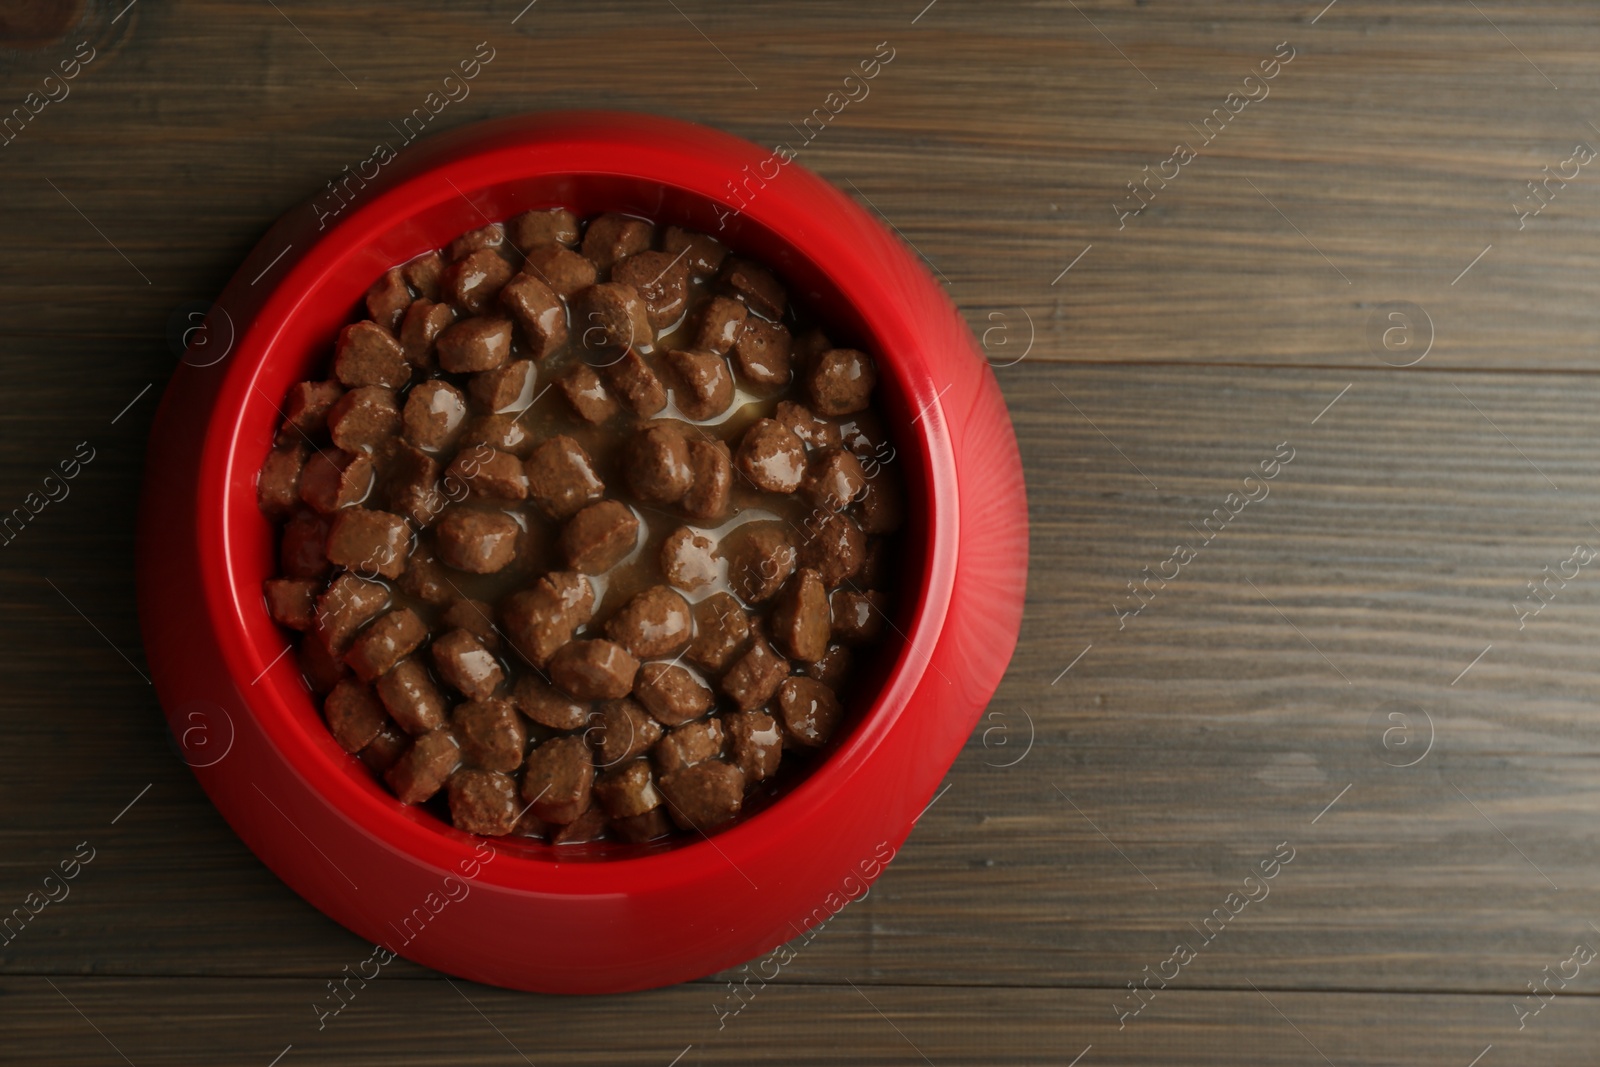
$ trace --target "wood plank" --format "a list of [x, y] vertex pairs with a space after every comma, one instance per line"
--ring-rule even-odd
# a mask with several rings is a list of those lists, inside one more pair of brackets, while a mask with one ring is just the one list
[[318, 1032], [314, 1003], [330, 994], [313, 979], [263, 980], [5, 978], [0, 986], [10, 1010], [0, 1021], [0, 1035], [21, 1062], [109, 1063], [213, 1064], [217, 1062], [391, 1064], [623, 1063], [679, 1067], [748, 1063], [1001, 1065], [1076, 1064], [1082, 1067], [1158, 1063], [1252, 1066], [1291, 1063], [1422, 1065], [1511, 1062], [1533, 1066], [1587, 1062], [1600, 1007], [1592, 995], [1558, 996], [1520, 1032], [1507, 999], [1475, 996], [1166, 990], [1120, 1031], [1106, 991], [805, 984], [783, 977], [753, 992], [741, 1013], [718, 1020], [708, 989], [687, 985], [637, 997], [552, 998], [513, 994], [470, 984], [392, 979], [386, 974], [361, 989]]
[[[1510, 994], [1588, 927], [1598, 728], [1589, 713], [1600, 687], [1590, 669], [1600, 596], [1586, 569], [1520, 632], [1512, 601], [1579, 542], [1595, 545], [1600, 479], [1580, 447], [1598, 399], [1593, 377], [1265, 371], [1242, 368], [1066, 368], [1027, 361], [1001, 373], [1020, 433], [1033, 502], [1033, 575], [1021, 646], [1006, 680], [939, 799], [872, 896], [842, 914], [790, 969], [798, 980], [1122, 987], [1187, 937], [1285, 840], [1297, 858], [1206, 950], [1188, 978], [1199, 988], [1428, 990]], [[0, 800], [6, 812], [0, 894], [18, 900], [81, 840], [102, 852], [72, 896], [3, 949], [6, 972], [316, 976], [364, 954], [361, 944], [301, 903], [244, 852], [175, 758], [142, 677], [129, 573], [138, 439], [154, 409], [148, 396], [103, 437], [83, 427], [119, 410], [144, 381], [136, 360], [116, 375], [38, 400], [25, 429], [0, 429], [0, 495], [13, 501], [82, 433], [105, 445], [68, 500], [53, 506], [0, 556], [12, 629], [1, 653], [13, 743], [0, 750]], [[1285, 440], [1295, 457], [1122, 631], [1111, 607], [1145, 566], [1156, 567]], [[1393, 767], [1418, 749], [1380, 746], [1391, 701], [1436, 732], [1434, 747], [1414, 767]], [[88, 365], [94, 345], [29, 341], [18, 358]], [[114, 827], [109, 821], [148, 783], [152, 788]]]
[[[1574, 101], [1600, 87], [1588, 57], [1600, 46], [1600, 28], [1573, 6], [1553, 4], [1410, 5], [1344, 0], [1318, 20], [1300, 0], [1222, 12], [1210, 6], [1050, 2], [981, 5], [911, 3], [863, 17], [850, 4], [749, 4], [713, 11], [624, 3], [535, 6], [513, 24], [520, 2], [465, 10], [379, 5], [282, 9], [212, 1], [171, 11], [142, 4], [130, 11], [63, 102], [47, 107], [5, 151], [10, 208], [37, 223], [0, 231], [0, 286], [27, 295], [31, 315], [4, 325], [7, 333], [158, 337], [175, 305], [212, 296], [270, 220], [367, 155], [477, 42], [490, 41], [496, 57], [436, 129], [523, 109], [598, 105], [654, 111], [711, 123], [766, 144], [783, 140], [883, 40], [896, 58], [801, 154], [801, 161], [872, 203], [935, 264], [978, 332], [1006, 323], [1039, 360], [1375, 366], [1369, 331], [1394, 301], [1425, 308], [1436, 338], [1426, 366], [1592, 369], [1600, 313], [1582, 285], [1596, 271], [1600, 197], [1587, 169], [1549, 191], [1549, 207], [1523, 221], [1514, 205], [1581, 142], [1600, 144]], [[1136, 217], [1122, 221], [1112, 203], [1159, 165], [1285, 39], [1296, 52], [1255, 105], [1245, 107]], [[54, 64], [48, 47], [0, 71], [0, 99], [21, 100]], [[374, 49], [364, 29], [386, 23], [406, 28]], [[607, 56], [604, 85], [595, 85], [595, 55]]]

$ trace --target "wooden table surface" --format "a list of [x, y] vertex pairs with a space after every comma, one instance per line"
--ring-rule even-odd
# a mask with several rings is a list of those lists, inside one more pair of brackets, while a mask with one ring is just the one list
[[[76, 10], [0, 2], [0, 111], [52, 102], [1, 130], [0, 278], [6, 417], [0, 421], [0, 510], [20, 506], [58, 463], [87, 448], [95, 458], [1, 553], [5, 744], [0, 745], [0, 910], [22, 905], [61, 861], [93, 853], [76, 880], [0, 950], [0, 1060], [22, 1064], [956, 1064], [1593, 1064], [1600, 986], [1596, 808], [1600, 808], [1599, 542], [1600, 266], [1600, 23], [1591, 4], [1488, 0], [1201, 3], [1094, 0], [711, 3], [707, 0], [479, 0], [471, 3], [91, 2]], [[397, 963], [319, 1031], [313, 1002], [370, 948], [296, 898], [233, 837], [177, 756], [144, 673], [130, 571], [143, 441], [175, 356], [167, 336], [175, 312], [212, 298], [271, 221], [361, 159], [482, 41], [495, 57], [433, 129], [535, 108], [634, 108], [705, 122], [768, 145], [786, 140], [880, 45], [894, 57], [798, 156], [875, 210], [927, 259], [986, 346], [1012, 411], [1030, 484], [1033, 565], [1021, 642], [1006, 679], [935, 803], [867, 900], [850, 907], [720, 1028], [726, 975], [642, 995], [577, 1000], [510, 994]]]

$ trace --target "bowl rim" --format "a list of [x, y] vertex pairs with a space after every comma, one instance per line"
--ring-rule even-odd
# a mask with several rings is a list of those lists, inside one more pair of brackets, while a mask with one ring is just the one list
[[[402, 172], [343, 215], [279, 273], [229, 355], [204, 434], [196, 521], [204, 602], [229, 674], [238, 685], [243, 705], [288, 767], [338, 816], [411, 859], [447, 872], [472, 855], [481, 837], [457, 831], [428, 812], [414, 816], [380, 788], [363, 790], [344, 775], [328, 775], [325, 756], [275, 705], [271, 692], [245, 680], [291, 672], [314, 715], [317, 703], [300, 682], [293, 657], [275, 663], [248, 632], [243, 613], [260, 610], [259, 595], [241, 588], [229, 511], [246, 492], [252, 509], [258, 462], [243, 442], [244, 406], [267, 364], [281, 349], [289, 318], [335, 283], [337, 270], [386, 235], [451, 200], [515, 182], [565, 175], [579, 180], [601, 176], [662, 186], [712, 205], [732, 206], [688, 165], [666, 173], [662, 164], [689, 160], [689, 150], [672, 144], [675, 134], [719, 137], [744, 156], [762, 159], [756, 146], [735, 137], [671, 119], [606, 112], [546, 112], [531, 129], [527, 116], [517, 116], [520, 135]], [[653, 885], [692, 881], [709, 861], [738, 864], [740, 855], [769, 847], [778, 819], [804, 819], [814, 800], [840, 789], [855, 775], [870, 772], [871, 755], [900, 720], [925, 673], [951, 600], [958, 532], [949, 492], [953, 485], [953, 446], [930, 380], [917, 380], [907, 350], [916, 337], [894, 321], [894, 306], [861, 304], [838, 260], [826, 254], [835, 240], [827, 226], [810, 227], [785, 214], [784, 195], [756, 196], [740, 213], [825, 277], [859, 318], [883, 376], [891, 376], [904, 399], [924, 409], [912, 424], [885, 416], [899, 446], [912, 448], [921, 462], [921, 509], [908, 509], [907, 521], [923, 523], [923, 556], [917, 588], [901, 591], [916, 600], [895, 661], [845, 740], [764, 809], [715, 834], [632, 855], [565, 861], [510, 848], [478, 877], [508, 888], [566, 895], [606, 895], [618, 892], [620, 882], [647, 874]], [[547, 138], [567, 151], [612, 153], [610, 165], [523, 168], [514, 161]], [[847, 217], [866, 213], [823, 179], [791, 162], [797, 180], [827, 191]], [[629, 169], [614, 162], [617, 148], [637, 152]], [[489, 123], [465, 128], [481, 137]]]

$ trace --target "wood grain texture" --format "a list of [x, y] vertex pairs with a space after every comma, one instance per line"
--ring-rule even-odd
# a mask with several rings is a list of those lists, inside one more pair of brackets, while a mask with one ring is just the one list
[[[139, 3], [115, 26], [103, 26], [117, 5], [94, 5], [87, 36], [107, 39], [66, 100], [48, 106], [4, 153], [10, 207], [38, 222], [0, 234], [0, 281], [51, 313], [30, 331], [156, 336], [173, 305], [211, 296], [269, 220], [369, 154], [478, 41], [490, 41], [497, 58], [430, 129], [530, 108], [616, 105], [711, 122], [765, 144], [796, 140], [795, 128], [884, 40], [896, 58], [800, 155], [800, 161], [868, 200], [932, 261], [980, 330], [995, 311], [1034, 321], [1034, 358], [1085, 361], [1206, 361], [1371, 366], [1368, 323], [1378, 304], [1409, 300], [1428, 310], [1438, 339], [1426, 365], [1591, 368], [1600, 315], [1582, 287], [1597, 268], [1600, 186], [1586, 168], [1524, 223], [1513, 207], [1582, 140], [1600, 146], [1590, 112], [1600, 78], [1586, 60], [1600, 45], [1600, 28], [1581, 5], [1403, 5], [1343, 0], [1312, 25], [1316, 4], [938, 3], [912, 25], [916, 4], [759, 4], [676, 13], [669, 4], [542, 2], [511, 24], [521, 5], [304, 8], [202, 3], [172, 9]], [[1208, 145], [1193, 130], [1286, 40], [1296, 56]], [[1124, 226], [1115, 207], [1184, 140], [1201, 153]], [[6, 99], [22, 100], [68, 46], [26, 51], [5, 77]], [[1089, 244], [1094, 248], [1056, 285], [1051, 280]], [[1489, 244], [1495, 247], [1457, 284], [1451, 282]]]
[[[1521, 1031], [1514, 1005], [1579, 942], [1600, 945], [1595, 909], [1600, 599], [1594, 564], [1530, 602], [1528, 586], [1600, 538], [1600, 477], [1594, 459], [1597, 196], [1587, 167], [1519, 230], [1513, 198], [1581, 141], [1600, 146], [1593, 10], [1577, 4], [1249, 4], [1106, 3], [669, 4], [537, 2], [448, 7], [86, 3], [79, 28], [44, 46], [0, 47], [0, 101], [20, 101], [83, 39], [97, 58], [0, 153], [9, 211], [0, 227], [0, 288], [22, 309], [0, 325], [9, 416], [0, 422], [0, 509], [15, 506], [84, 441], [96, 452], [70, 491], [0, 549], [5, 745], [0, 747], [0, 907], [16, 906], [81, 841], [97, 851], [70, 893], [0, 949], [0, 1041], [23, 1062], [179, 1062], [335, 1060], [555, 1062], [702, 1063], [1062, 1063], [1214, 1063], [1441, 1063], [1587, 1063], [1597, 985], [1587, 970]], [[1027, 617], [1013, 666], [939, 797], [871, 896], [843, 913], [719, 1032], [729, 974], [637, 997], [557, 1001], [456, 984], [401, 960], [321, 1033], [311, 1004], [370, 949], [289, 893], [232, 836], [176, 755], [143, 674], [130, 571], [144, 436], [174, 357], [163, 334], [175, 306], [212, 297], [269, 221], [359, 159], [481, 40], [497, 55], [438, 129], [530, 107], [621, 106], [691, 118], [774, 144], [885, 39], [896, 58], [799, 158], [876, 209], [933, 264], [994, 359], [1021, 441], [1034, 523]], [[1121, 231], [1112, 202], [1285, 39], [1296, 58]], [[1116, 1013], [1181, 940], [1196, 957], [1123, 1031]], [[1230, 899], [1280, 846], [1294, 850], [1259, 901]], [[1399, 323], [1408, 346], [1383, 348], [1381, 330]], [[1259, 464], [1293, 452], [1269, 481]]]
[[1494, 1023], [1490, 998], [1460, 995], [1264, 994], [1254, 990], [1162, 993], [1121, 1030], [1099, 991], [786, 984], [757, 992], [720, 1030], [704, 988], [684, 985], [636, 1000], [602, 997], [577, 1000], [528, 997], [466, 984], [379, 978], [319, 1031], [310, 1003], [320, 992], [308, 981], [159, 979], [155, 980], [22, 978], [0, 979], [0, 993], [19, 1016], [9, 1035], [19, 1061], [96, 1064], [107, 1062], [213, 1064], [216, 1053], [190, 1039], [199, 1020], [224, 1019], [212, 1027], [252, 1062], [319, 1062], [359, 1064], [500, 1064], [531, 1063], [688, 1065], [770, 1063], [804, 1065], [932, 1063], [976, 1067], [1047, 1064], [1185, 1064], [1207, 1067], [1324, 1063], [1380, 1063], [1402, 1067], [1466, 1064], [1492, 1046], [1485, 1058], [1540, 1067], [1582, 1062], [1600, 1013], [1593, 997], [1559, 998], [1518, 1032], [1509, 1011]]

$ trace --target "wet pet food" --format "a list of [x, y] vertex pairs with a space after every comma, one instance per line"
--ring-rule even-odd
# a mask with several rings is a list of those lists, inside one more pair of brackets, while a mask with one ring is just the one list
[[260, 509], [281, 527], [279, 575], [264, 583], [267, 611], [299, 636], [299, 662], [333, 737], [406, 804], [425, 804], [469, 834], [534, 836], [555, 844], [699, 834], [730, 822], [791, 763], [794, 777], [872, 695], [853, 690], [851, 659], [870, 655], [888, 628], [885, 554], [903, 517], [899, 471], [874, 401], [874, 359], [802, 325], [778, 276], [702, 234], [615, 213], [584, 220], [557, 209], [535, 211], [461, 235], [448, 246], [388, 270], [366, 294], [366, 315], [337, 334], [326, 379], [295, 384], [281, 404], [284, 420], [257, 479]]

